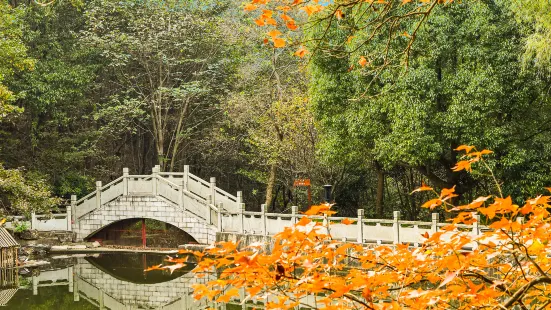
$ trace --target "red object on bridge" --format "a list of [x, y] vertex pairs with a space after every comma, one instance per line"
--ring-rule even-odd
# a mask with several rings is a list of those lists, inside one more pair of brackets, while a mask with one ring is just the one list
[[142, 245], [144, 249], [146, 246], [146, 229], [145, 218], [143, 218], [142, 221]]

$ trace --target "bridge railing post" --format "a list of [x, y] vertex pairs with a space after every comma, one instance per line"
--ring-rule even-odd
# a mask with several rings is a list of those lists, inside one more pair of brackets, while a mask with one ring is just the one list
[[38, 288], [39, 280], [37, 275], [33, 275], [32, 278], [32, 282], [33, 296], [39, 295], [38, 294]]
[[400, 211], [394, 211], [393, 214], [393, 238], [394, 244], [399, 244], [400, 242]]
[[480, 219], [480, 215], [475, 212], [473, 212], [473, 217], [476, 221], [473, 224], [472, 231], [472, 235], [474, 236], [478, 236], [480, 233], [480, 225], [479, 227]]
[[432, 213], [432, 217], [431, 232], [434, 233], [438, 231], [439, 213]]
[[128, 186], [128, 184], [129, 168], [125, 168], [127, 167], [123, 168], [123, 195], [126, 196], [127, 196], [129, 191]]
[[96, 208], [100, 208], [101, 206], [101, 194], [102, 182], [100, 181], [96, 181]]
[[158, 185], [157, 180], [158, 174], [160, 171], [160, 167], [159, 165], [155, 165], [152, 170], [152, 180], [151, 178], [152, 184], [152, 193], [155, 197], [156, 196], [158, 192], [156, 191], [158, 190], [157, 185]]
[[96, 181], [96, 208], [102, 207], [101, 206], [101, 181]]
[[223, 203], [221, 202], [220, 201], [217, 205], [217, 216], [218, 216], [217, 220], [218, 232], [222, 232], [223, 231], [222, 226], [223, 225], [222, 218]]
[[182, 185], [184, 190], [187, 191], [188, 191], [188, 185], [189, 169], [189, 165], [184, 165], [184, 172], [183, 181]]
[[184, 193], [186, 186], [186, 177], [184, 174], [184, 178], [181, 180], [180, 193], [178, 200], [179, 207], [183, 209], [185, 212], [185, 207], [184, 202], [185, 198], [184, 197], [185, 194]]
[[67, 216], [66, 220], [67, 222], [67, 231], [73, 231], [72, 227], [73, 219], [72, 215], [76, 204], [76, 195], [71, 195], [71, 203], [67, 208], [66, 212]]
[[[240, 205], [242, 202], [243, 204], [242, 192], [243, 191], [237, 191], [236, 196], [236, 202], [238, 209]], [[230, 210], [232, 209], [231, 207]]]
[[266, 204], [261, 204], [261, 213], [262, 234], [263, 236], [267, 236], [268, 235], [267, 230], [267, 223], [266, 208]]
[[212, 212], [211, 205], [213, 204], [212, 200], [212, 196], [211, 195], [207, 195], [207, 209], [206, 220], [208, 224], [212, 224]]
[[76, 303], [77, 302], [80, 300], [80, 295], [79, 291], [78, 282], [79, 281], [78, 276], [76, 272], [74, 272], [73, 275], [73, 299]]
[[211, 203], [212, 205], [216, 205], [216, 179], [215, 177], [211, 177], [210, 180], [210, 185], [211, 199]]
[[326, 228], [326, 234], [329, 235], [330, 235], [330, 221], [327, 214], [325, 212], [323, 215], [323, 222], [322, 222], [324, 227]]
[[239, 206], [239, 214], [240, 222], [239, 233], [243, 234], [245, 232], [244, 225], [245, 227], [244, 222], [245, 218], [244, 214], [245, 210], [245, 205], [244, 203], [240, 203]]
[[298, 206], [292, 206], [291, 209], [292, 216], [291, 221], [292, 225], [295, 225], [297, 223], [298, 213]]
[[31, 213], [31, 230], [36, 230], [38, 227], [37, 219], [36, 214], [33, 210]]
[[69, 266], [67, 269], [68, 283], [68, 289], [69, 293], [72, 293], [73, 291], [73, 280], [74, 282], [73, 273], [73, 266]]
[[358, 209], [357, 212], [357, 242], [361, 244], [362, 244], [364, 239], [363, 236], [363, 230], [364, 226], [363, 225], [364, 211], [365, 213], [364, 209]]

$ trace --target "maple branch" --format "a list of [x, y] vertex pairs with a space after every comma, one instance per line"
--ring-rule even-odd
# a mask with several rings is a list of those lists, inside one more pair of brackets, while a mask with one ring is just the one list
[[534, 286], [543, 283], [551, 284], [551, 279], [547, 276], [541, 276], [543, 277], [536, 278], [529, 282], [524, 285], [512, 295], [510, 299], [506, 301], [503, 305], [503, 307], [507, 309], [520, 300], [525, 293]]
[[431, 5], [428, 10], [424, 12], [423, 16], [417, 25], [411, 36], [411, 39], [409, 43], [404, 52], [406, 59], [406, 69], [409, 65], [409, 58], [410, 52], [416, 37], [416, 35], [421, 26], [439, 1], [440, 0], [435, 0]]
[[508, 234], [502, 229], [501, 230], [513, 243], [514, 246], [515, 244], [518, 248], [523, 250], [525, 254], [527, 259], [530, 261], [543, 277], [547, 277], [547, 275], [528, 253], [528, 248], [523, 244], [516, 242], [513, 238], [513, 237]]
[[537, 309], [538, 310], [542, 310], [546, 308], [550, 303], [551, 305], [551, 301], [549, 301], [547, 302]]
[[[375, 309], [372, 307], [368, 304], [352, 294], [348, 293], [344, 293], [343, 296], [349, 299], [362, 305], [368, 309]], [[325, 287], [322, 289], [332, 292], [336, 292], [336, 290], [329, 288], [325, 288]]]

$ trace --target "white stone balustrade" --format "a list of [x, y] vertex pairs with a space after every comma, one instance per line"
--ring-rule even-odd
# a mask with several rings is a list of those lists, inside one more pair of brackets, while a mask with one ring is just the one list
[[[184, 172], [161, 172], [159, 166], [154, 166], [151, 175], [130, 175], [128, 168], [124, 168], [122, 176], [105, 185], [98, 181], [94, 192], [78, 200], [73, 195], [66, 214], [50, 215], [33, 215], [28, 223], [33, 229], [44, 230], [72, 230], [81, 236], [111, 222], [132, 217], [150, 217], [146, 206], [115, 203], [123, 197], [157, 197], [166, 203], [166, 210], [172, 210], [166, 216], [173, 218], [175, 223], [190, 223], [189, 217], [197, 220], [219, 232], [229, 232], [268, 236], [277, 234], [300, 220], [304, 215], [299, 213], [296, 206], [291, 207], [291, 213], [267, 213], [265, 204], [261, 206], [260, 212], [246, 211], [242, 193], [238, 191], [235, 196], [217, 187], [215, 178], [205, 181], [189, 172], [189, 166], [184, 166]], [[401, 243], [420, 244], [425, 240], [422, 236], [425, 232], [432, 233], [438, 231], [440, 227], [448, 224], [439, 222], [438, 213], [433, 213], [431, 222], [409, 221], [400, 220], [400, 211], [394, 211], [394, 219], [366, 219], [363, 210], [358, 210], [357, 216], [348, 220], [356, 222], [348, 225], [343, 224], [344, 217], [312, 217], [317, 221], [323, 222], [334, 239], [356, 242]], [[480, 226], [477, 221], [474, 225], [457, 225], [458, 229], [471, 231], [474, 236], [480, 234]], [[91, 218], [104, 219], [101, 223], [90, 223]], [[85, 230], [81, 225], [84, 219], [89, 227]], [[114, 204], [118, 206], [116, 211], [103, 209], [113, 209]], [[6, 226], [11, 227], [12, 223], [8, 222]], [[127, 209], [138, 208], [143, 211]], [[442, 237], [449, 238], [450, 233]], [[151, 208], [159, 207], [151, 205]]]

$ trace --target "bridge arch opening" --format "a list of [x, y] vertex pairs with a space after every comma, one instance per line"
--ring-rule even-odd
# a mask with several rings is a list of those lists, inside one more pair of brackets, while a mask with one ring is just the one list
[[114, 222], [93, 233], [84, 240], [89, 241], [99, 241], [102, 245], [119, 246], [126, 246], [139, 247], [144, 246], [152, 248], [175, 248], [181, 245], [191, 243], [198, 243], [196, 239], [188, 233], [181, 229], [169, 223], [147, 218], [130, 218]]
[[[85, 258], [85, 260], [101, 271], [121, 281], [139, 284], [156, 284], [171, 281], [188, 273], [195, 267], [194, 263], [186, 264], [183, 268], [177, 269], [172, 272], [168, 270], [153, 270], [146, 272], [144, 270], [149, 267], [163, 263], [166, 264], [167, 256], [159, 254], [133, 253], [102, 253], [102, 254]], [[177, 255], [180, 257], [187, 255]]]

